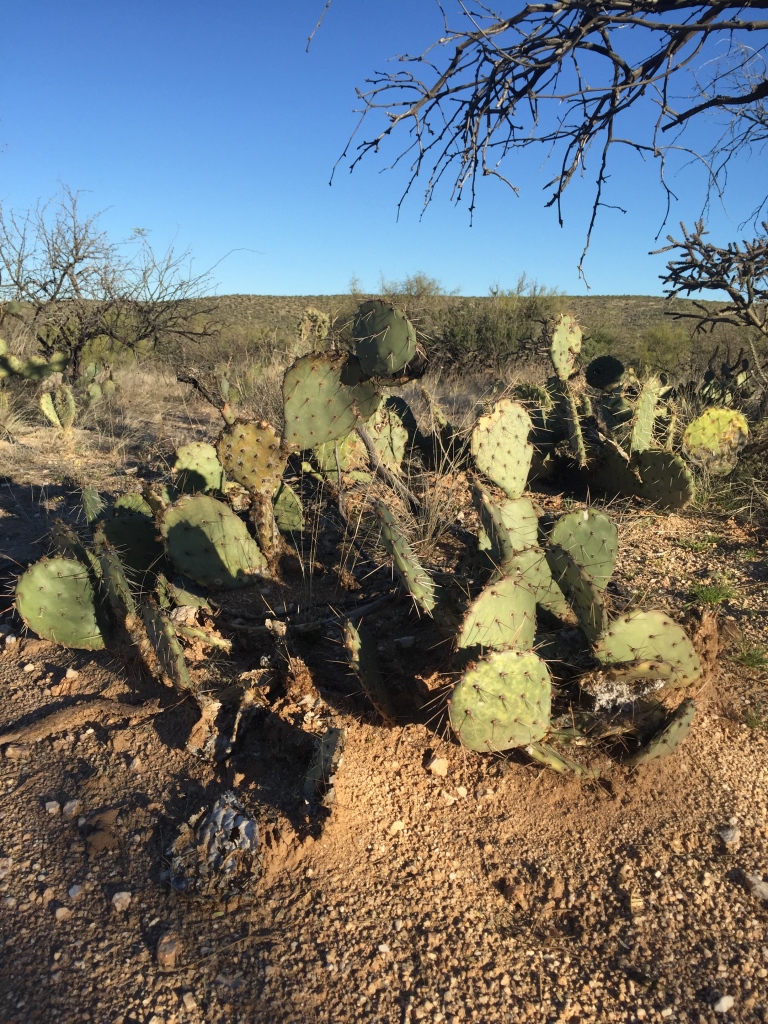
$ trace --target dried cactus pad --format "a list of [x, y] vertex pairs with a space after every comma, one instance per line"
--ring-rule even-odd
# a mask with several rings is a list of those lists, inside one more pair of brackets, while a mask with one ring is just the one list
[[534, 446], [527, 441], [532, 427], [531, 419], [524, 406], [510, 399], [503, 399], [495, 403], [490, 413], [478, 419], [471, 436], [471, 452], [478, 469], [497, 485], [511, 498], [519, 498], [523, 492], [530, 470]]
[[363, 380], [359, 364], [353, 357], [331, 353], [310, 353], [299, 358], [286, 372], [283, 382], [284, 414], [285, 420], [283, 438], [289, 444], [301, 449], [309, 449], [350, 434], [359, 420], [369, 418], [377, 409], [381, 397], [375, 383]]
[[417, 561], [409, 543], [399, 530], [392, 514], [383, 502], [377, 502], [374, 507], [381, 524], [383, 541], [389, 553], [393, 558], [395, 568], [403, 584], [414, 599], [419, 608], [427, 614], [431, 614], [437, 602], [437, 589], [434, 581], [423, 567]]
[[362, 625], [357, 628], [349, 620], [345, 625], [344, 641], [349, 657], [351, 666], [357, 677], [363, 691], [375, 709], [387, 723], [392, 724], [396, 721], [397, 713], [390, 692], [383, 680], [376, 654], [376, 643], [371, 633]]
[[574, 318], [564, 314], [554, 322], [551, 329], [551, 357], [557, 376], [565, 382], [573, 373], [576, 361], [581, 350], [582, 338], [582, 332]]
[[635, 611], [621, 616], [609, 624], [598, 641], [595, 650], [596, 657], [603, 666], [610, 667], [629, 663], [654, 661], [659, 662], [671, 667], [674, 673], [668, 685], [679, 687], [686, 686], [700, 678], [702, 671], [700, 660], [691, 642], [681, 627], [658, 608], [647, 611]]
[[510, 650], [493, 654], [469, 668], [455, 688], [449, 702], [450, 723], [462, 745], [480, 752], [501, 751], [534, 743], [546, 736], [550, 725], [551, 695], [551, 678], [545, 663], [535, 653]]
[[653, 760], [673, 753], [687, 736], [690, 730], [695, 714], [696, 709], [693, 699], [686, 699], [668, 716], [658, 730], [636, 753], [625, 759], [624, 763], [633, 766], [645, 764]]
[[168, 554], [180, 571], [202, 585], [222, 589], [232, 589], [252, 585], [268, 574], [266, 559], [248, 531], [244, 522], [225, 504], [207, 495], [184, 496], [165, 512], [161, 524], [161, 530]]
[[16, 608], [26, 625], [41, 637], [69, 647], [90, 650], [101, 650], [105, 644], [97, 606], [98, 599], [90, 574], [81, 562], [71, 559], [57, 557], [41, 560], [28, 568], [18, 581], [16, 591]]
[[616, 526], [605, 514], [588, 509], [571, 512], [561, 517], [556, 523], [551, 534], [551, 539], [554, 544], [560, 545], [584, 571], [594, 585], [600, 590], [605, 589], [612, 574], [618, 551], [618, 532]]
[[217, 443], [218, 455], [227, 473], [241, 486], [271, 496], [278, 488], [284, 471], [288, 456], [276, 431], [266, 420], [256, 422], [237, 422], [225, 428]]
[[515, 647], [522, 650], [528, 650], [533, 646], [536, 627], [536, 596], [533, 587], [528, 585], [521, 575], [516, 573], [488, 584], [467, 609], [455, 646], [459, 649], [480, 647], [498, 650]]
[[705, 467], [714, 475], [726, 475], [734, 469], [740, 452], [747, 442], [749, 434], [747, 421], [741, 413], [731, 409], [714, 407], [707, 409], [697, 418], [690, 423], [683, 434], [682, 442], [685, 453], [693, 461]]
[[413, 327], [404, 314], [387, 303], [376, 299], [361, 304], [354, 318], [353, 333], [358, 342], [356, 352], [364, 373], [369, 376], [391, 376], [403, 369], [416, 353], [416, 335]]

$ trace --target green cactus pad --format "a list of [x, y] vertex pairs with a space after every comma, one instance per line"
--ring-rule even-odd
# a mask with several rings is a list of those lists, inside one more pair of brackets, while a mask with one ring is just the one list
[[670, 619], [664, 611], [655, 609], [646, 611], [639, 610], [624, 614], [610, 623], [597, 642], [595, 654], [599, 662], [606, 667], [634, 662], [654, 661], [673, 667], [674, 676], [669, 685], [680, 687], [686, 686], [700, 678], [702, 671], [700, 660], [691, 642], [681, 627]]
[[95, 524], [99, 519], [105, 507], [104, 502], [96, 488], [90, 487], [85, 487], [81, 492], [81, 504], [86, 520], [89, 525]]
[[505, 563], [504, 570], [505, 574], [519, 577], [533, 590], [536, 603], [542, 609], [556, 616], [564, 616], [568, 614], [570, 607], [562, 591], [553, 578], [551, 570], [544, 550], [538, 547], [530, 547], [516, 554]]
[[556, 523], [550, 535], [552, 542], [565, 550], [584, 571], [595, 587], [602, 591], [606, 588], [614, 567], [618, 550], [618, 532], [616, 526], [605, 514], [589, 509], [571, 512], [561, 517]]
[[362, 303], [354, 317], [353, 326], [353, 335], [357, 340], [356, 354], [366, 376], [394, 376], [412, 360], [416, 353], [416, 335], [413, 327], [404, 314], [390, 305], [379, 300], [371, 300]]
[[176, 458], [173, 466], [174, 482], [180, 493], [196, 493], [223, 492], [225, 484], [224, 471], [218, 457], [214, 446], [206, 442], [191, 442], [179, 448], [176, 453]]
[[595, 358], [588, 364], [585, 370], [585, 376], [586, 382], [589, 386], [598, 390], [605, 390], [619, 385], [625, 371], [624, 364], [614, 356], [608, 355], [603, 355]]
[[749, 432], [747, 421], [741, 413], [730, 409], [713, 407], [707, 409], [687, 426], [682, 439], [683, 450], [690, 460], [705, 468], [713, 475], [722, 476], [728, 475], [737, 465], [739, 453], [747, 443]]
[[147, 517], [152, 517], [153, 512], [151, 507], [139, 492], [127, 492], [116, 499], [113, 506], [113, 512], [117, 513], [120, 510], [135, 512], [140, 513]]
[[304, 529], [303, 511], [301, 501], [293, 489], [282, 481], [273, 500], [273, 511], [276, 525], [279, 531], [284, 534], [299, 533]]
[[501, 751], [534, 743], [545, 737], [549, 729], [551, 704], [551, 678], [545, 663], [532, 652], [509, 650], [493, 653], [467, 670], [455, 688], [449, 701], [450, 724], [462, 745], [476, 751], [489, 752]]
[[58, 429], [62, 429], [62, 425], [55, 408], [52, 394], [49, 392], [45, 392], [40, 396], [39, 405], [41, 410], [46, 418], [52, 426]]
[[26, 625], [41, 637], [69, 647], [90, 650], [101, 650], [105, 645], [104, 624], [91, 574], [79, 560], [55, 557], [36, 562], [19, 578], [16, 589], [16, 609]]
[[551, 337], [550, 353], [556, 374], [561, 381], [567, 381], [574, 371], [577, 358], [581, 350], [582, 338], [582, 332], [574, 318], [568, 315], [562, 315], [550, 325]]
[[200, 584], [220, 589], [232, 589], [253, 585], [269, 574], [266, 559], [244, 524], [228, 506], [206, 494], [183, 497], [163, 514], [160, 530], [165, 541], [167, 553], [179, 570]]
[[312, 459], [324, 476], [330, 477], [332, 481], [337, 482], [339, 468], [343, 474], [368, 465], [368, 455], [364, 444], [356, 434], [322, 444], [312, 450]]
[[654, 433], [654, 425], [658, 404], [663, 390], [660, 380], [656, 377], [650, 377], [643, 385], [635, 405], [632, 421], [630, 439], [630, 452], [634, 453], [645, 451], [651, 447]]
[[471, 453], [478, 469], [497, 485], [511, 498], [519, 498], [523, 492], [530, 470], [534, 446], [527, 441], [532, 428], [531, 419], [524, 406], [509, 399], [503, 399], [495, 403], [490, 413], [478, 418], [471, 436]]
[[608, 431], [612, 433], [619, 427], [631, 421], [634, 414], [634, 407], [626, 398], [620, 389], [613, 393], [609, 392], [603, 395], [599, 402], [599, 415], [605, 422]]
[[667, 451], [647, 450], [633, 455], [630, 461], [630, 469], [635, 470], [640, 480], [635, 492], [641, 497], [663, 509], [674, 510], [682, 508], [694, 497], [694, 482], [690, 472], [681, 458]]
[[285, 422], [283, 436], [286, 443], [301, 449], [311, 449], [323, 443], [350, 435], [360, 419], [367, 419], [376, 411], [381, 397], [374, 382], [363, 380], [359, 365], [353, 357], [328, 353], [310, 353], [299, 358], [286, 372], [283, 383], [284, 411]]
[[475, 485], [472, 492], [473, 500], [480, 516], [482, 530], [479, 542], [480, 550], [487, 550], [488, 556], [494, 565], [502, 570], [507, 562], [522, 550], [536, 546], [538, 542], [538, 518], [530, 500], [526, 498], [508, 499], [498, 502], [493, 501], [491, 496], [484, 488]]
[[362, 625], [357, 629], [349, 620], [345, 625], [344, 641], [349, 657], [351, 666], [359, 681], [364, 693], [380, 716], [389, 724], [394, 724], [397, 717], [397, 713], [390, 693], [383, 680], [377, 659], [375, 641], [371, 633]]
[[124, 565], [140, 583], [145, 573], [162, 571], [165, 567], [165, 554], [164, 549], [157, 536], [157, 529], [154, 519], [140, 512], [132, 512], [122, 508], [117, 514], [104, 520], [101, 527], [106, 539], [119, 555]]
[[257, 491], [271, 497], [279, 487], [287, 461], [288, 453], [276, 431], [266, 420], [256, 422], [237, 422], [225, 428], [217, 443], [218, 455], [227, 474], [250, 491]]
[[674, 752], [688, 735], [696, 712], [694, 701], [690, 699], [686, 699], [668, 716], [655, 734], [635, 753], [623, 760], [626, 765], [637, 766], [646, 764], [655, 759], [666, 756]]
[[599, 776], [599, 771], [589, 769], [546, 744], [538, 743], [526, 745], [525, 752], [534, 760], [550, 768], [560, 774], [572, 773], [580, 777], [593, 778]]
[[410, 545], [400, 531], [389, 509], [382, 502], [377, 502], [374, 507], [381, 524], [382, 539], [387, 550], [393, 558], [395, 568], [403, 584], [421, 610], [431, 615], [437, 603], [437, 588], [434, 581], [416, 559]]
[[488, 649], [501, 650], [515, 647], [522, 650], [529, 650], [533, 645], [536, 627], [536, 599], [534, 591], [521, 575], [514, 574], [489, 583], [468, 608], [456, 640], [456, 649]]
[[404, 425], [397, 412], [388, 400], [380, 406], [374, 415], [366, 422], [366, 426], [379, 456], [385, 464], [398, 470], [405, 456], [406, 447], [409, 443], [409, 432]]
[[594, 642], [605, 628], [607, 621], [607, 615], [601, 591], [595, 584], [587, 572], [572, 557], [566, 549], [556, 544], [552, 544], [547, 548], [546, 556], [554, 579], [562, 591], [578, 619], [583, 632], [590, 641]]
[[154, 652], [159, 671], [178, 691], [185, 692], [195, 688], [186, 663], [182, 646], [178, 639], [172, 622], [157, 606], [152, 600], [142, 604], [141, 612], [148, 640]]

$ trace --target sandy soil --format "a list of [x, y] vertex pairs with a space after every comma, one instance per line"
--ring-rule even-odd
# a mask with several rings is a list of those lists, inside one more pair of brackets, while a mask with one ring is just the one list
[[[222, 597], [218, 624], [237, 621], [235, 655], [202, 661], [196, 670], [218, 694], [254, 681], [261, 696], [242, 722], [233, 751], [219, 760], [193, 750], [200, 726], [197, 707], [106, 653], [70, 652], [22, 634], [11, 610], [0, 619], [0, 936], [0, 1021], [130, 1024], [190, 1022], [439, 1022], [768, 1021], [768, 681], [734, 659], [745, 647], [766, 642], [766, 549], [746, 527], [689, 513], [662, 517], [636, 508], [620, 516], [620, 557], [611, 599], [665, 606], [695, 631], [696, 609], [686, 608], [692, 584], [727, 578], [735, 596], [720, 609], [718, 627], [698, 634], [709, 672], [691, 691], [699, 708], [692, 733], [674, 756], [634, 770], [601, 759], [596, 782], [557, 776], [517, 758], [479, 757], [454, 745], [429, 707], [409, 725], [383, 726], [344, 666], [339, 632], [331, 625], [281, 641], [263, 629], [264, 601], [259, 595]], [[41, 469], [0, 444], [0, 456], [15, 460], [0, 489], [3, 571], [7, 582], [43, 550], [52, 518], [77, 519], [77, 484], [86, 474], [104, 490], [127, 490], [146, 467], [84, 456], [74, 480], [51, 455], [46, 487], [32, 486]], [[180, 881], [170, 848], [186, 821], [230, 791], [260, 829], [262, 857], [234, 879]], [[395, 599], [368, 616], [396, 691], [434, 698], [435, 627]], [[346, 744], [330, 810], [306, 801], [303, 787], [315, 736], [331, 725], [345, 730]], [[318, 578], [315, 599], [347, 608], [363, 596]]]

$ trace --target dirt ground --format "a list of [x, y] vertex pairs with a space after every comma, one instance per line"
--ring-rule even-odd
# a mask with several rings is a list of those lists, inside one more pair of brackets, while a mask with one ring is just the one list
[[[430, 670], [439, 640], [434, 626], [393, 595], [367, 616], [394, 684], [417, 689], [424, 712], [408, 725], [383, 726], [344, 665], [339, 630], [331, 623], [282, 640], [261, 625], [288, 595], [279, 589], [221, 596], [217, 621], [237, 641], [232, 658], [213, 657], [198, 669], [221, 695], [247, 683], [264, 696], [242, 721], [232, 750], [215, 756], [199, 752], [197, 706], [108, 654], [66, 650], [24, 634], [6, 596], [0, 622], [0, 1021], [125, 1024], [427, 1022], [768, 1021], [768, 682], [765, 669], [750, 669], [736, 659], [755, 646], [768, 647], [768, 553], [763, 538], [745, 525], [692, 512], [666, 516], [635, 507], [621, 511], [613, 601], [665, 607], [697, 636], [708, 674], [690, 689], [698, 708], [692, 732], [675, 755], [633, 770], [603, 759], [597, 781], [559, 776], [517, 758], [481, 757], [451, 742], [428, 702], [439, 697]], [[52, 431], [22, 437], [23, 446], [0, 443], [0, 573], [7, 596], [17, 573], [47, 550], [46, 535], [55, 517], [77, 523], [78, 487], [87, 482], [117, 494], [157, 470], [126, 451], [110, 455], [83, 444], [68, 453], [48, 444]], [[230, 791], [259, 829], [262, 853], [232, 880], [180, 875], [171, 848], [189, 819]], [[315, 736], [331, 726], [345, 730], [346, 742], [329, 809], [304, 798], [304, 782]], [[701, 629], [690, 587], [726, 580], [732, 596], [718, 607], [717, 626]], [[372, 595], [317, 578], [313, 603], [344, 611]], [[288, 596], [306, 593], [307, 579], [298, 575]], [[379, 592], [386, 598], [392, 582], [380, 571]]]

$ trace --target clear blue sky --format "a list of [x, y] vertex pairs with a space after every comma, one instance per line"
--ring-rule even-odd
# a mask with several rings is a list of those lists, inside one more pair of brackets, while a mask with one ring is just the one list
[[[354, 274], [364, 289], [375, 292], [381, 274], [391, 281], [420, 270], [464, 294], [485, 294], [492, 284], [511, 288], [523, 272], [541, 284], [577, 295], [586, 291], [576, 274], [588, 212], [588, 193], [578, 182], [566, 202], [566, 226], [560, 229], [554, 211], [545, 209], [543, 185], [552, 174], [532, 163], [508, 173], [521, 188], [520, 199], [496, 182], [483, 182], [473, 228], [465, 206], [453, 206], [443, 193], [422, 216], [418, 190], [397, 217], [397, 203], [406, 180], [401, 170], [382, 172], [385, 160], [369, 159], [351, 176], [344, 165], [329, 188], [331, 170], [357, 120], [355, 87], [394, 54], [418, 51], [441, 34], [442, 22], [434, 0], [335, 0], [308, 54], [304, 47], [325, 0], [207, 0], [6, 0], [3, 6], [3, 58], [0, 67], [0, 197], [7, 208], [23, 209], [56, 192], [59, 184], [88, 191], [88, 208], [105, 211], [102, 225], [117, 239], [139, 227], [147, 229], [155, 246], [191, 247], [199, 271], [215, 265], [219, 293], [318, 294], [345, 292]], [[604, 211], [586, 267], [593, 294], [660, 294], [665, 258], [648, 256], [665, 207], [654, 168], [627, 154], [614, 169], [614, 184], [630, 212]], [[733, 171], [729, 213], [713, 210], [712, 239], [722, 243], [734, 237], [766, 170], [759, 155]], [[700, 207], [685, 197], [673, 211], [670, 226], [693, 221]], [[672, 182], [684, 197], [698, 181], [686, 171]]]

